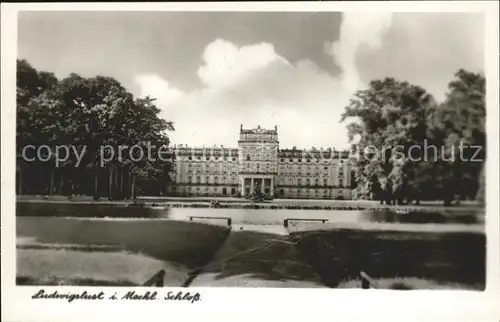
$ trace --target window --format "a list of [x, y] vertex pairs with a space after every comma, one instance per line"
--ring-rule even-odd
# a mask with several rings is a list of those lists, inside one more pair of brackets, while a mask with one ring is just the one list
[[307, 163], [310, 163], [311, 160], [309, 159], [307, 159]]
[[284, 159], [281, 159], [280, 162], [284, 162]]
[[246, 159], [248, 161], [252, 160], [251, 159], [249, 154], [247, 154]]
[[188, 160], [192, 160], [192, 157], [190, 156], [189, 155]]
[[192, 179], [192, 178], [190, 175], [188, 178], [188, 183], [191, 183]]
[[236, 158], [234, 157], [233, 156], [232, 161], [236, 161]]
[[324, 170], [328, 170], [328, 167], [324, 167]]
[[206, 183], [209, 183], [210, 179], [208, 175], [206, 178]]
[[200, 183], [201, 182], [201, 178], [202, 177], [198, 176], [196, 178], [196, 183]]
[[324, 182], [323, 182], [326, 187], [328, 184], [328, 180], [326, 179], [324, 179]]

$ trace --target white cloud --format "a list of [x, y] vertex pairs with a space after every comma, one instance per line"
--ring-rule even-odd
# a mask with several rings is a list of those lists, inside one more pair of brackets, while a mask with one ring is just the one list
[[141, 74], [135, 77], [135, 81], [140, 87], [140, 96], [142, 97], [149, 96], [157, 99], [161, 104], [165, 106], [170, 104], [180, 99], [186, 95], [183, 92], [177, 89], [170, 86], [168, 82], [159, 76], [155, 74]]
[[204, 84], [209, 87], [219, 87], [228, 85], [242, 79], [247, 74], [264, 68], [268, 65], [277, 61], [286, 62], [286, 60], [275, 53], [274, 48], [272, 44], [264, 43], [256, 44], [239, 48], [233, 44], [225, 40], [217, 39], [206, 47], [203, 55], [204, 61], [204, 65], [199, 68], [198, 75]]
[[372, 12], [346, 12], [343, 15], [340, 33], [340, 39], [331, 45], [329, 52], [334, 58], [336, 62], [342, 69], [342, 78], [344, 87], [352, 93], [361, 88], [365, 87], [360, 76], [356, 60], [357, 52], [363, 45], [368, 46], [375, 50], [380, 48], [383, 35], [391, 25], [392, 21], [392, 12], [382, 12], [378, 13]]
[[203, 62], [198, 71], [198, 75], [205, 87], [188, 93], [183, 93], [171, 87], [167, 81], [156, 76], [138, 78], [143, 93], [158, 97], [158, 104], [166, 118], [176, 123], [176, 132], [172, 134], [172, 143], [195, 146], [219, 144], [236, 147], [240, 123], [247, 127], [261, 126], [269, 128], [279, 125], [280, 147], [291, 147], [308, 148], [312, 146], [346, 148], [348, 143], [346, 124], [339, 124], [340, 116], [354, 91], [365, 87], [370, 80], [388, 76], [418, 84], [432, 92], [438, 99], [443, 96], [448, 83], [459, 68], [482, 69], [483, 39], [481, 17], [456, 14], [451, 16], [424, 14], [369, 14], [347, 13], [342, 23], [340, 40], [334, 44], [326, 44], [328, 51], [343, 70], [341, 77], [334, 77], [307, 59], [292, 64], [276, 53], [272, 44], [262, 43], [239, 47], [227, 41], [216, 40], [207, 46], [202, 56]]
[[199, 68], [198, 75], [205, 85], [202, 89], [187, 93], [177, 100], [169, 99], [171, 95], [163, 93], [172, 91], [167, 81], [156, 78], [150, 82], [141, 82], [146, 87], [152, 85], [144, 92], [159, 93], [158, 104], [166, 118], [176, 122], [176, 132], [171, 134], [173, 142], [178, 144], [203, 145], [221, 144], [227, 146], [236, 146], [240, 124], [252, 128], [258, 125], [269, 128], [279, 125], [280, 143], [282, 147], [296, 146], [308, 148], [314, 145], [318, 147], [345, 146], [347, 140], [345, 126], [338, 123], [340, 115], [347, 101], [347, 97], [341, 87], [341, 83], [310, 61], [304, 60], [293, 65], [275, 52], [271, 44], [264, 43], [240, 47], [224, 40], [217, 40], [207, 46], [204, 55], [204, 64]]

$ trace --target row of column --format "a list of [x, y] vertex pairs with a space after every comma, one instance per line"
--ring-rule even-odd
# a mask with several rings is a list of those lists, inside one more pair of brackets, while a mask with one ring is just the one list
[[246, 195], [245, 186], [245, 179], [250, 179], [250, 194], [254, 192], [255, 190], [255, 179], [257, 179], [261, 180], [260, 193], [265, 193], [264, 188], [265, 190], [265, 179], [269, 179], [270, 181], [269, 189], [269, 193], [272, 197], [274, 194], [274, 183], [272, 178], [258, 178], [250, 177], [244, 178], [246, 177], [241, 177], [241, 191], [243, 196]]

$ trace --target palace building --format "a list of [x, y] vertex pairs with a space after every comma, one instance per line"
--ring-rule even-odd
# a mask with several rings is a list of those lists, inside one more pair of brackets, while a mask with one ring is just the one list
[[175, 170], [173, 176], [174, 182], [169, 188], [170, 195], [189, 196], [211, 196], [244, 197], [254, 193], [262, 193], [272, 198], [331, 199], [351, 199], [351, 173], [348, 151], [338, 151], [334, 149], [318, 149], [300, 150], [296, 148], [288, 149], [279, 149], [277, 125], [274, 129], [264, 129], [259, 126], [254, 129], [244, 129], [241, 124], [238, 143], [238, 148], [226, 148], [222, 146], [209, 148], [203, 147], [194, 148], [183, 145], [174, 145], [175, 155]]

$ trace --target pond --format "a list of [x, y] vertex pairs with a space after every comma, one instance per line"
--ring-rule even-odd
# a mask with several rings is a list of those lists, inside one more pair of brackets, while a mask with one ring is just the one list
[[[338, 287], [355, 283], [360, 271], [364, 271], [374, 278], [385, 279], [397, 276], [414, 279], [425, 284], [424, 288], [437, 288], [441, 282], [460, 285], [444, 287], [483, 289], [485, 281], [485, 255], [484, 214], [480, 212], [400, 213], [385, 211], [307, 210], [273, 209], [145, 208], [120, 204], [34, 203], [19, 202], [16, 213], [18, 283], [24, 284], [61, 283], [71, 285], [120, 285], [138, 285], [160, 269], [167, 270], [165, 285], [178, 286], [189, 284], [197, 286]], [[327, 219], [329, 224], [311, 224], [307, 230], [283, 227], [283, 221], [290, 218], [311, 219]], [[227, 226], [227, 221], [209, 220], [213, 225], [190, 221], [191, 216], [208, 217], [231, 217], [232, 229]], [[286, 231], [285, 235], [277, 235], [268, 227]], [[261, 227], [257, 230], [239, 230], [243, 226]]]
[[446, 212], [420, 212], [398, 213], [390, 211], [331, 210], [248, 209], [186, 208], [152, 208], [122, 205], [96, 204], [79, 204], [25, 203], [17, 203], [16, 215], [20, 217], [29, 216], [56, 217], [118, 218], [161, 218], [177, 220], [189, 220], [191, 216], [204, 217], [230, 217], [234, 224], [277, 224], [282, 225], [285, 219], [290, 218], [313, 219], [326, 219], [331, 223], [362, 223], [369, 222], [392, 223], [461, 223], [466, 224], [483, 223], [484, 216], [483, 212], [471, 210], [458, 213]]

